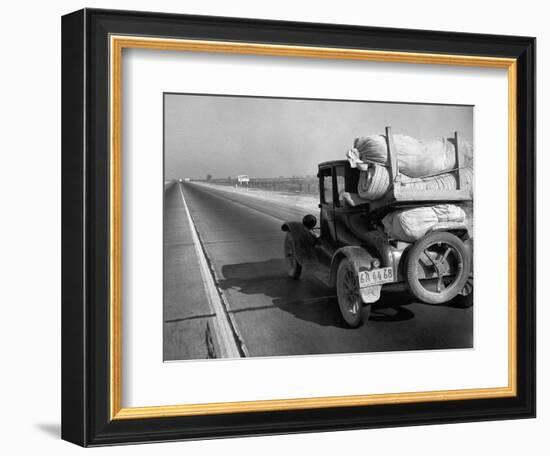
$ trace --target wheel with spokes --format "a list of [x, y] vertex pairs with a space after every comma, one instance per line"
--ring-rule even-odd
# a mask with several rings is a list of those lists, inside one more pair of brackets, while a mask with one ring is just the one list
[[287, 232], [285, 237], [284, 246], [284, 250], [286, 270], [288, 275], [292, 278], [297, 279], [300, 277], [302, 270], [302, 266], [298, 261], [296, 255], [296, 251], [294, 241], [291, 234]]
[[340, 311], [344, 320], [349, 326], [354, 328], [360, 326], [363, 321], [368, 319], [368, 314], [370, 311], [370, 305], [364, 307], [360, 294], [358, 283], [355, 271], [348, 258], [343, 258], [338, 267], [336, 280], [337, 298]]
[[453, 234], [446, 232], [435, 232], [427, 235], [415, 243], [410, 249], [407, 256], [405, 270], [407, 283], [413, 295], [421, 301], [431, 304], [440, 304], [450, 301], [464, 288], [470, 274], [471, 260], [463, 242]]

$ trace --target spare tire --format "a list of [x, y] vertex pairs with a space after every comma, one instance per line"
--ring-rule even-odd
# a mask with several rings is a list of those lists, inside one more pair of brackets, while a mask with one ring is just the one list
[[407, 254], [405, 262], [405, 274], [407, 285], [414, 296], [421, 301], [431, 304], [440, 304], [450, 301], [464, 288], [471, 271], [471, 257], [462, 240], [447, 231], [431, 232], [413, 244]]

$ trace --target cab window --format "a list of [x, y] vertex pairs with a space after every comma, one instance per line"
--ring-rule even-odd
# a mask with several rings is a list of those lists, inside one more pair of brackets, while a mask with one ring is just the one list
[[336, 189], [336, 193], [338, 196], [337, 206], [343, 206], [344, 204], [343, 193], [346, 191], [345, 186], [345, 170], [344, 166], [337, 166], [333, 169], [335, 169], [336, 184], [337, 188]]
[[333, 195], [332, 172], [332, 168], [326, 168], [321, 170], [321, 193], [322, 203], [326, 203], [331, 204], [333, 201]]

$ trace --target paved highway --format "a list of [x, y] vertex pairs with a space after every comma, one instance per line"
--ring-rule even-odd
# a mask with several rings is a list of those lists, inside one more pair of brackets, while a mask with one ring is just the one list
[[473, 347], [473, 308], [463, 309], [452, 305], [432, 306], [416, 302], [405, 293], [383, 293], [380, 301], [374, 305], [369, 321], [357, 329], [348, 328], [340, 317], [334, 291], [306, 276], [297, 281], [286, 276], [283, 261], [283, 232], [279, 229], [283, 220], [298, 220], [309, 211], [305, 205], [297, 206], [277, 198], [263, 198], [252, 191], [236, 191], [192, 183], [173, 183], [165, 188], [164, 332], [164, 360], [246, 356], [275, 356], [459, 348]]

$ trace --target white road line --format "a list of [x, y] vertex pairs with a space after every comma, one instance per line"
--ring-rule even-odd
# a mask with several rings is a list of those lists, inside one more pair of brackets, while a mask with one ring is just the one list
[[202, 280], [210, 307], [212, 311], [216, 316], [213, 320], [214, 324], [214, 333], [221, 351], [221, 358], [240, 358], [241, 356], [227, 315], [220, 297], [211, 271], [207, 262], [205, 253], [199, 239], [197, 231], [185, 200], [181, 184], [177, 183], [180, 192], [190, 227], [193, 241], [199, 264]]

